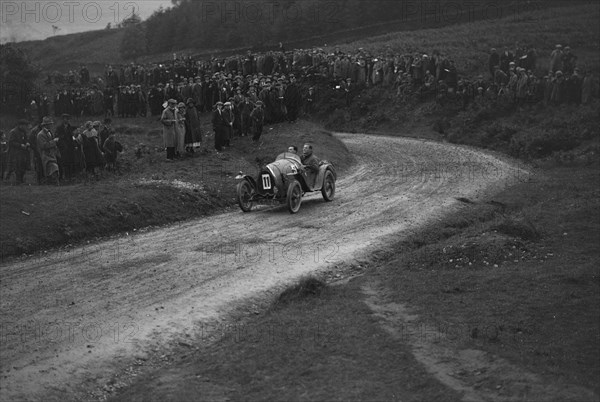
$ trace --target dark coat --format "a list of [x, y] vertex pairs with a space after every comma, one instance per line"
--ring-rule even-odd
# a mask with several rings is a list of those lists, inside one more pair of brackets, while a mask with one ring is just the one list
[[300, 106], [301, 101], [301, 97], [300, 92], [296, 84], [289, 84], [286, 89], [284, 95], [284, 104], [288, 107], [296, 108]]
[[29, 153], [28, 138], [26, 131], [22, 130], [18, 127], [17, 127], [10, 131], [8, 139], [8, 170], [9, 172], [13, 170], [19, 172], [23, 172], [27, 170], [27, 166], [29, 159]]
[[59, 153], [54, 137], [50, 131], [43, 127], [37, 136], [37, 147], [40, 154], [42, 164], [42, 168], [45, 176], [51, 176], [53, 173], [58, 172], [58, 167], [57, 158], [59, 157]]
[[76, 142], [73, 137], [73, 134], [76, 128], [68, 124], [66, 125], [62, 124], [57, 127], [56, 134], [59, 140], [57, 145], [61, 155], [61, 163], [69, 165], [73, 163], [74, 159], [74, 155], [76, 146]]

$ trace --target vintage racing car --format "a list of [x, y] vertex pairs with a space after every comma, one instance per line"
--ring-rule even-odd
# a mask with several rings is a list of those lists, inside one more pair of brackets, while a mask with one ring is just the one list
[[324, 160], [320, 162], [318, 174], [309, 174], [304, 167], [299, 156], [294, 153], [285, 152], [277, 156], [276, 160], [262, 168], [256, 180], [252, 177], [241, 172], [235, 179], [241, 180], [237, 187], [237, 193], [238, 203], [243, 212], [249, 212], [254, 204], [286, 204], [290, 213], [297, 213], [300, 207], [304, 193], [320, 191], [325, 201], [332, 201], [335, 194], [335, 184], [337, 176], [333, 164]]

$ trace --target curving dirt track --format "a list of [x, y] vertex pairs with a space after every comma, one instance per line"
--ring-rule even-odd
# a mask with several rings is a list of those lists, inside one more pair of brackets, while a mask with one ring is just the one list
[[528, 175], [513, 164], [473, 149], [419, 140], [351, 134], [337, 134], [357, 159], [357, 164], [349, 173], [338, 178], [336, 199], [331, 203], [324, 203], [320, 193], [307, 195], [298, 214], [290, 215], [284, 207], [260, 207], [250, 213], [234, 212], [64, 251], [55, 252], [0, 267], [2, 341], [0, 348], [1, 400], [46, 400], [53, 395], [67, 398], [83, 388], [104, 384], [116, 367], [185, 335], [197, 334], [200, 323], [222, 318], [237, 302], [282, 286], [304, 274], [325, 269], [341, 262], [351, 262], [385, 246], [390, 234], [412, 231], [459, 206], [458, 196], [476, 200]]

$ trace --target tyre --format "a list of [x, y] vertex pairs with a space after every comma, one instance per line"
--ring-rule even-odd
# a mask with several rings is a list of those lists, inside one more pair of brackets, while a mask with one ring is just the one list
[[329, 170], [327, 170], [323, 182], [323, 186], [321, 192], [323, 197], [326, 202], [329, 202], [333, 200], [335, 195], [335, 179], [333, 173]]
[[291, 182], [288, 188], [286, 202], [290, 213], [296, 213], [300, 208], [301, 203], [302, 199], [302, 190], [299, 182], [294, 180], [295, 181]]
[[253, 191], [252, 187], [248, 181], [244, 180], [238, 184], [237, 189], [237, 193], [238, 203], [240, 207], [243, 212], [250, 212], [252, 207], [252, 203], [251, 199]]

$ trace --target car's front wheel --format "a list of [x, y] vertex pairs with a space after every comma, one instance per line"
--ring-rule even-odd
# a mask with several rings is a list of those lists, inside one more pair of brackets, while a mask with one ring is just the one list
[[290, 183], [288, 188], [286, 200], [289, 212], [293, 214], [293, 213], [297, 213], [300, 208], [301, 203], [302, 199], [302, 190], [299, 182], [294, 180]]
[[333, 173], [329, 170], [327, 170], [324, 178], [322, 190], [321, 190], [324, 200], [328, 202], [333, 200], [335, 195], [335, 179]]
[[237, 193], [238, 203], [240, 207], [243, 212], [250, 212], [252, 207], [252, 203], [251, 199], [253, 191], [251, 184], [245, 180], [238, 184], [237, 189]]

